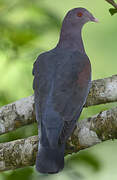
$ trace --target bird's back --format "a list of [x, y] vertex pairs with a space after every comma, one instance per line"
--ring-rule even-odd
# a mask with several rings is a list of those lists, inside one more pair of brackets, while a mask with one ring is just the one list
[[[70, 122], [79, 117], [81, 111], [86, 100], [87, 94], [88, 94], [91, 83], [91, 70], [90, 63], [88, 57], [84, 54], [79, 53], [81, 52], [75, 51], [76, 52], [65, 50], [66, 49], [55, 48], [55, 49], [46, 53], [41, 55], [37, 60], [34, 66], [34, 72], [35, 76], [34, 80], [35, 100], [37, 108], [39, 108], [39, 112], [41, 120], [45, 125], [47, 129], [50, 126], [54, 126], [57, 134], [56, 133], [56, 138], [53, 140], [57, 143], [63, 127], [66, 121]], [[51, 138], [48, 139], [52, 139], [52, 136]]]

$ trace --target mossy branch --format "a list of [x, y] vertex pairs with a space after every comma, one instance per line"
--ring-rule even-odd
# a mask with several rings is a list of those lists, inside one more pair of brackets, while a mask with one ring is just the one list
[[[6, 133], [14, 130], [15, 129], [25, 125], [30, 124], [35, 122], [34, 103], [34, 98], [33, 96], [29, 96], [29, 97], [21, 99], [20, 100], [2, 107], [0, 110], [0, 134]], [[114, 76], [107, 78], [96, 80], [95, 79], [92, 83], [92, 87], [88, 96], [87, 101], [85, 105], [85, 107], [101, 104], [113, 102], [116, 102], [117, 100], [117, 75], [114, 75]]]
[[[66, 150], [65, 155], [80, 151], [80, 150], [85, 149], [107, 140], [113, 139], [117, 139], [117, 107], [111, 109], [107, 111], [102, 112], [92, 117], [78, 122], [76, 127], [73, 133], [69, 139], [66, 145]], [[23, 167], [26, 166], [34, 165], [35, 163], [36, 156], [38, 145], [38, 138], [37, 136], [33, 136], [25, 139], [22, 139], [0, 144], [0, 171], [10, 170]]]

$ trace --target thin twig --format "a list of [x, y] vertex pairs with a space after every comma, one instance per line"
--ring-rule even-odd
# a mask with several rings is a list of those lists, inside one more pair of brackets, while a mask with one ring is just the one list
[[113, 7], [117, 8], [117, 4], [113, 1], [115, 0], [104, 0], [106, 1], [112, 5]]

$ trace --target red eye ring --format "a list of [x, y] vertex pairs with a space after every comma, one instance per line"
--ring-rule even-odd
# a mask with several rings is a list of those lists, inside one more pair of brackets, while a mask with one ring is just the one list
[[78, 12], [77, 15], [78, 17], [82, 17], [83, 15], [83, 13], [82, 12]]

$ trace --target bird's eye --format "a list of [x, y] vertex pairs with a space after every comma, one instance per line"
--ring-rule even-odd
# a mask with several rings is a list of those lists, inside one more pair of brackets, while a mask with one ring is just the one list
[[78, 17], [82, 17], [83, 15], [83, 13], [82, 12], [78, 12], [77, 15]]

